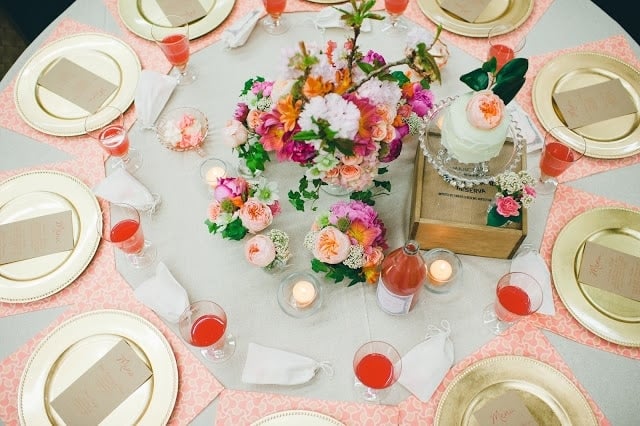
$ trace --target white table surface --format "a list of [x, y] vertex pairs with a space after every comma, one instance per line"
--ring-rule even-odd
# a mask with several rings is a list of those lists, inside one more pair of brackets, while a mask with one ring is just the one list
[[[418, 305], [406, 316], [390, 317], [377, 307], [374, 287], [327, 285], [325, 305], [319, 313], [303, 321], [290, 318], [279, 309], [275, 297], [279, 277], [247, 266], [242, 256], [242, 243], [228, 241], [208, 234], [203, 222], [207, 202], [206, 191], [199, 183], [198, 166], [201, 159], [196, 153], [178, 153], [166, 150], [154, 140], [154, 134], [135, 125], [131, 132], [132, 144], [143, 153], [145, 164], [135, 176], [153, 192], [161, 193], [163, 204], [152, 220], [145, 219], [145, 233], [158, 247], [160, 258], [187, 290], [191, 300], [211, 298], [227, 309], [230, 330], [238, 336], [238, 349], [232, 360], [219, 365], [205, 364], [227, 388], [283, 393], [314, 398], [353, 400], [351, 360], [356, 347], [368, 339], [388, 340], [404, 354], [424, 336], [427, 326], [447, 319], [451, 324], [457, 362], [470, 354], [493, 337], [479, 324], [481, 307], [491, 302], [494, 282], [509, 269], [509, 261], [462, 255], [465, 281], [449, 295], [438, 295], [423, 291]], [[221, 127], [231, 115], [244, 80], [258, 74], [273, 79], [279, 70], [279, 48], [293, 46], [297, 40], [341, 40], [344, 34], [336, 30], [320, 33], [310, 25], [311, 12], [288, 15], [296, 23], [287, 35], [273, 38], [258, 28], [243, 48], [227, 51], [219, 42], [193, 55], [191, 63], [200, 76], [192, 86], [178, 88], [167, 107], [189, 105], [203, 110], [209, 118], [211, 131], [205, 148], [208, 153], [235, 163], [233, 153], [220, 142]], [[589, 347], [545, 331], [546, 335], [613, 425], [635, 425], [640, 417], [640, 362]], [[520, 56], [537, 55], [626, 32], [597, 7], [587, 0], [556, 0], [527, 35], [527, 43]], [[302, 353], [318, 360], [331, 361], [337, 374], [332, 379], [322, 375], [310, 385], [288, 389], [245, 385], [239, 380], [249, 341]], [[390, 248], [402, 245], [408, 230], [412, 160], [417, 145], [411, 142], [389, 169], [394, 194], [379, 201], [375, 206], [386, 223]], [[286, 204], [286, 191], [297, 187], [298, 169], [289, 164], [271, 164], [268, 177], [279, 182], [284, 209], [273, 225], [290, 233], [295, 252], [289, 271], [309, 268], [310, 257], [299, 244], [312, 221], [312, 214], [296, 212]], [[10, 170], [65, 159], [65, 153], [0, 127], [0, 170]], [[584, 178], [569, 184], [577, 189], [640, 206], [639, 190], [640, 164]], [[0, 89], [5, 88], [62, 17], [69, 17], [116, 34], [121, 31], [100, 0], [78, 0], [36, 39], [0, 83]], [[56, 318], [66, 308], [62, 307], [0, 319], [0, 359], [9, 355]], [[459, 75], [478, 66], [479, 61], [449, 43], [452, 58], [443, 73], [443, 85], [433, 87], [437, 99], [463, 92], [467, 88], [458, 79]], [[539, 247], [551, 198], [542, 196], [530, 211], [529, 234], [525, 242]], [[379, 23], [374, 23], [374, 32], [362, 35], [361, 46], [381, 51], [388, 59], [396, 57], [398, 39], [379, 36]], [[132, 270], [118, 257], [119, 269], [134, 289], [149, 273]], [[191, 423], [195, 425], [212, 425], [216, 410], [216, 400]], [[398, 403], [409, 395], [404, 388], [395, 386], [387, 402]], [[321, 211], [335, 199], [324, 195], [318, 204]], [[537, 164], [537, 153], [528, 157], [530, 167]], [[627, 36], [636, 54], [640, 56], [640, 47]]]

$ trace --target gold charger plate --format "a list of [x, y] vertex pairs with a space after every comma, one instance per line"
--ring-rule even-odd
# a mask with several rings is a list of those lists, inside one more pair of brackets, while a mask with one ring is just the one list
[[298, 426], [302, 425], [307, 426], [345, 426], [342, 422], [321, 413], [305, 410], [289, 410], [285, 411], [274, 413], [264, 417], [253, 423], [249, 426]]
[[91, 189], [75, 177], [61, 172], [44, 170], [23, 173], [10, 178], [0, 183], [0, 224], [3, 224], [68, 210], [72, 211], [72, 220], [74, 248], [69, 251], [56, 253], [2, 265], [0, 265], [0, 301], [8, 303], [25, 303], [45, 298], [61, 290], [73, 282], [85, 269], [93, 258], [100, 241], [97, 229], [102, 220], [101, 210], [96, 198]]
[[640, 212], [621, 208], [596, 208], [573, 218], [560, 232], [553, 246], [551, 267], [554, 284], [560, 298], [573, 317], [588, 330], [608, 341], [625, 346], [640, 347], [640, 302], [594, 287], [582, 284], [577, 279], [585, 243], [591, 241], [636, 256], [640, 256]]
[[491, 400], [509, 391], [515, 391], [538, 423], [545, 426], [562, 425], [597, 425], [597, 421], [585, 397], [567, 377], [553, 367], [532, 358], [506, 355], [488, 358], [471, 365], [454, 378], [445, 391], [438, 405], [435, 417], [435, 425], [479, 425], [473, 414]]
[[[109, 35], [98, 33], [82, 33], [59, 39], [45, 46], [34, 54], [21, 69], [17, 78], [14, 93], [14, 99], [18, 113], [27, 124], [44, 133], [59, 136], [73, 136], [85, 133], [84, 122], [89, 113], [76, 105], [42, 87], [37, 84], [38, 78], [55, 64], [61, 57], [67, 59], [116, 85], [117, 89], [105, 102], [105, 106], [109, 105], [125, 111], [133, 102], [141, 68], [137, 55], [129, 46], [119, 39]], [[116, 118], [112, 115], [109, 120]]]
[[168, 341], [156, 327], [144, 318], [126, 311], [106, 309], [80, 314], [69, 319], [58, 326], [39, 343], [30, 357], [23, 372], [18, 390], [18, 412], [21, 425], [64, 424], [50, 404], [55, 398], [122, 339], [126, 341], [152, 371], [152, 376], [101, 422], [101, 426], [130, 424], [143, 425], [156, 425], [167, 424], [174, 407], [178, 389], [178, 374], [176, 360]]
[[551, 60], [536, 74], [532, 89], [532, 101], [535, 113], [546, 130], [566, 125], [553, 99], [553, 94], [560, 92], [581, 88], [614, 79], [619, 79], [635, 105], [638, 112], [574, 129], [562, 135], [562, 140], [576, 148], [579, 144], [578, 139], [581, 135], [587, 142], [586, 156], [606, 159], [626, 157], [640, 152], [640, 72], [630, 65], [614, 57], [594, 52], [577, 52], [561, 55]]
[[[171, 25], [160, 8], [155, 0], [118, 0], [118, 12], [123, 22], [128, 29], [135, 34], [147, 40], [153, 40], [151, 33], [151, 27], [153, 24], [170, 27]], [[236, 0], [199, 0], [205, 11], [207, 11], [206, 15], [199, 19], [189, 23], [189, 39], [195, 39], [204, 35], [215, 29], [228, 17], [232, 10]]]
[[418, 0], [418, 4], [423, 12], [430, 20], [436, 24], [442, 24], [442, 27], [450, 32], [469, 37], [487, 37], [490, 29], [494, 26], [500, 24], [508, 25], [514, 29], [522, 25], [532, 13], [534, 4], [534, 0], [495, 0], [491, 1], [484, 11], [478, 17], [475, 22], [468, 22], [462, 19], [458, 16], [442, 8], [439, 0]]

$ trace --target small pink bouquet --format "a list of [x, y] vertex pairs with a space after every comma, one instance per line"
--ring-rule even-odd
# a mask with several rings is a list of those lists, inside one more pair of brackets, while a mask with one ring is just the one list
[[518, 172], [506, 172], [497, 176], [493, 184], [497, 187], [498, 191], [493, 201], [490, 205], [487, 212], [487, 225], [498, 227], [507, 225], [510, 222], [520, 223], [522, 219], [521, 209], [530, 207], [535, 200], [537, 194], [534, 188], [535, 180], [527, 171], [522, 171]]
[[272, 223], [273, 217], [280, 212], [280, 206], [276, 183], [270, 182], [263, 178], [251, 183], [241, 177], [219, 177], [213, 193], [213, 198], [208, 207], [208, 216], [205, 221], [210, 233], [221, 233], [222, 237], [233, 240], [241, 240], [249, 233], [256, 234], [268, 227]]
[[379, 267], [384, 257], [383, 251], [388, 248], [385, 237], [386, 231], [385, 227], [374, 208], [360, 201], [352, 200], [338, 202], [332, 205], [329, 211], [317, 217], [304, 241], [304, 247], [313, 253], [312, 267], [313, 271], [325, 273], [326, 278], [333, 279], [336, 283], [349, 278], [349, 286], [362, 282], [372, 284], [377, 282], [379, 277]]
[[286, 266], [291, 256], [289, 248], [289, 237], [284, 231], [277, 229], [272, 229], [266, 235], [260, 234], [254, 236], [247, 240], [244, 249], [245, 257], [249, 263], [255, 266], [261, 267], [268, 271], [280, 268]]

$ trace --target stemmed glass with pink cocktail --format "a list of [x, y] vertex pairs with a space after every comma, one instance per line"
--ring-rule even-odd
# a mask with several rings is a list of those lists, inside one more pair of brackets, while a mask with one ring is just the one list
[[157, 257], [157, 251], [155, 247], [152, 243], [145, 239], [141, 223], [139, 211], [131, 205], [120, 203], [108, 203], [108, 206], [103, 211], [102, 229], [98, 229], [103, 239], [108, 241], [125, 254], [126, 258], [131, 266], [138, 268], [144, 268], [153, 264]]
[[223, 308], [214, 302], [207, 300], [201, 300], [193, 303], [182, 313], [179, 319], [179, 328], [182, 338], [191, 345], [196, 347], [201, 348], [200, 352], [205, 359], [214, 362], [221, 362], [226, 360], [234, 354], [236, 345], [235, 337], [227, 332], [227, 316]]
[[[557, 177], [559, 176], [584, 156], [586, 152], [586, 142], [582, 136], [575, 134], [568, 128], [564, 126], [559, 126], [551, 129], [546, 133], [539, 164], [540, 172], [540, 176], [535, 188], [537, 193], [544, 194], [549, 194], [554, 192], [558, 184]], [[566, 141], [568, 140], [572, 140], [571, 146]]]
[[353, 361], [353, 366], [355, 377], [354, 388], [359, 397], [369, 402], [381, 402], [390, 388], [398, 379], [401, 373], [401, 357], [397, 350], [391, 345], [382, 341], [371, 341], [364, 344], [356, 351]]
[[290, 26], [289, 21], [281, 15], [285, 12], [287, 0], [263, 0], [263, 4], [267, 13], [267, 16], [261, 20], [263, 26], [266, 32], [273, 35], [279, 35], [287, 32]]
[[162, 26], [156, 24], [151, 26], [151, 33], [152, 37], [173, 67], [172, 71], [172, 75], [176, 77], [179, 85], [186, 85], [192, 83], [198, 77], [188, 65], [190, 57], [189, 24], [183, 17], [172, 15], [167, 15], [167, 18], [170, 23], [180, 23], [175, 25]]
[[389, 21], [387, 25], [382, 29], [383, 32], [388, 31], [396, 32], [398, 33], [406, 31], [409, 27], [402, 20], [401, 18], [405, 11], [409, 3], [409, 0], [384, 0], [385, 9], [389, 16]]
[[488, 40], [489, 48], [487, 56], [488, 61], [491, 57], [495, 57], [497, 62], [496, 70], [500, 70], [506, 63], [513, 59], [524, 47], [526, 43], [526, 36], [522, 33], [515, 33], [513, 25], [499, 24], [492, 27], [488, 33]]
[[95, 113], [86, 117], [84, 121], [84, 125], [85, 133], [93, 139], [99, 142], [100, 146], [111, 156], [120, 159], [113, 167], [122, 167], [129, 172], [133, 173], [141, 167], [143, 162], [140, 152], [131, 147], [127, 129], [125, 123], [123, 112], [119, 108], [112, 106], [106, 106]]
[[496, 298], [495, 302], [485, 307], [483, 313], [483, 323], [495, 334], [500, 334], [510, 327], [514, 323], [519, 320], [538, 311], [542, 304], [543, 296], [543, 292], [541, 286], [537, 280], [532, 276], [522, 272], [512, 272], [506, 274], [499, 279], [496, 288]]

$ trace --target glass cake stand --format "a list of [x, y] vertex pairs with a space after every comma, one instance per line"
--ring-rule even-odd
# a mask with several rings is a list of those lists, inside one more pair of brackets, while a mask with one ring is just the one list
[[491, 184], [499, 174], [508, 171], [515, 171], [521, 159], [521, 154], [526, 142], [516, 121], [512, 118], [508, 130], [506, 140], [499, 154], [490, 160], [476, 163], [464, 163], [459, 161], [441, 144], [440, 135], [441, 124], [447, 109], [457, 97], [449, 97], [436, 104], [433, 110], [425, 119], [424, 125], [420, 131], [419, 138], [420, 145], [427, 160], [444, 180], [454, 186], [461, 188], [468, 188], [482, 184]]

